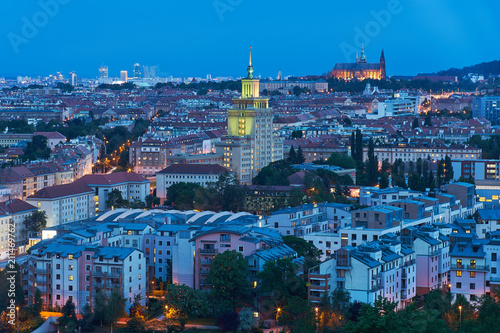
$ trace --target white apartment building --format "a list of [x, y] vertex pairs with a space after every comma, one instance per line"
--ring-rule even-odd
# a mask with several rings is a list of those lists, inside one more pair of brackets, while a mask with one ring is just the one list
[[164, 169], [156, 174], [156, 187], [157, 191], [156, 193], [157, 197], [164, 199], [167, 197], [168, 188], [172, 185], [180, 183], [193, 183], [202, 186], [206, 186], [210, 183], [217, 182], [220, 176], [229, 173], [228, 169], [216, 164], [173, 164]]
[[[24, 237], [23, 233], [24, 227], [23, 223], [26, 217], [38, 210], [36, 207], [28, 203], [18, 199], [12, 199], [0, 203], [0, 260], [7, 260], [9, 257], [9, 250], [14, 251], [10, 254], [16, 255], [24, 253], [28, 244], [28, 239]], [[9, 248], [9, 238], [12, 237], [15, 243], [15, 248]]]
[[112, 191], [116, 189], [120, 191], [123, 199], [133, 202], [134, 200], [145, 201], [145, 197], [150, 194], [150, 180], [134, 172], [115, 172], [117, 173], [105, 174], [97, 174], [87, 175], [77, 180], [74, 184], [83, 184], [88, 186], [93, 189], [96, 203], [95, 208], [95, 212], [104, 212], [112, 208], [111, 207], [107, 207], [106, 202], [108, 198], [108, 194]]
[[95, 215], [94, 192], [90, 187], [82, 183], [74, 183], [72, 184], [58, 185], [45, 188], [28, 197], [25, 201], [41, 210], [45, 211], [47, 215], [47, 227], [88, 219]]

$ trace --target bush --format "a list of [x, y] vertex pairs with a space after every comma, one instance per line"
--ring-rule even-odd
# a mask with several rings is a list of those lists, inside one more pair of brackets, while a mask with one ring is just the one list
[[226, 311], [228, 312], [223, 312], [218, 315], [216, 321], [217, 325], [221, 331], [225, 332], [232, 331], [237, 331], [240, 323], [239, 316], [235, 311]]

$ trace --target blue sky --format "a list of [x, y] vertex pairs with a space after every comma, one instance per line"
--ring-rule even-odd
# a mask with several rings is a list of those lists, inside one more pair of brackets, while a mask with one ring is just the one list
[[[189, 1], [155, 0], [136, 1], [126, 0], [2, 0], [0, 4], [0, 75], [47, 75], [60, 71], [65, 75], [74, 70], [79, 76], [96, 77], [99, 65], [109, 65], [110, 75], [119, 75], [119, 70], [128, 70], [131, 74], [133, 64], [137, 62], [143, 65], [159, 65], [161, 73], [177, 76], [237, 76], [245, 74], [249, 45], [253, 45], [253, 60], [256, 74], [265, 77], [276, 76], [280, 69], [286, 75], [324, 74], [338, 62], [354, 61], [355, 52], [363, 41], [369, 63], [378, 61], [382, 47], [385, 51], [388, 75], [413, 74], [469, 65], [499, 59], [500, 45], [495, 37], [500, 31], [500, 2], [487, 0], [470, 1], [458, 0], [415, 0], [351, 1], [313, 0], [309, 1], [229, 0], [201, 0]], [[355, 31], [362, 31], [365, 36], [361, 36]]]

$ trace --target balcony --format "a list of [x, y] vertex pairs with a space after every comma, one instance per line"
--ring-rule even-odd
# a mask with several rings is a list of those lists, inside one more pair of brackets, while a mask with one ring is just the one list
[[408, 295], [406, 289], [405, 291], [401, 291], [401, 300], [406, 300], [408, 299]]
[[406, 279], [408, 276], [407, 270], [402, 270], [402, 275], [400, 276], [404, 279]]
[[500, 277], [490, 277], [490, 282], [497, 284], [500, 283]]
[[34, 273], [39, 274], [49, 274], [49, 270], [48, 269], [44, 269], [36, 268], [34, 269]]
[[211, 284], [207, 282], [205, 281], [207, 280], [201, 280], [200, 283], [201, 286], [211, 286]]
[[440, 249], [433, 251], [429, 252], [429, 254], [427, 255], [432, 256], [436, 256], [440, 254], [441, 253], [441, 249]]
[[415, 264], [416, 262], [416, 260], [414, 259], [413, 259], [406, 261], [404, 264], [404, 266], [410, 266]]
[[466, 267], [462, 264], [451, 264], [451, 269], [454, 270], [464, 270], [465, 268]]
[[210, 271], [211, 270], [205, 269], [201, 269], [200, 271], [200, 275], [207, 275]]
[[118, 272], [114, 271], [110, 273], [108, 272], [96, 271], [92, 273], [93, 278], [94, 277], [98, 277], [115, 278], [119, 278], [121, 274], [121, 272]]
[[467, 270], [474, 271], [484, 271], [489, 272], [489, 266], [487, 265], [467, 265], [466, 268]]
[[375, 284], [371, 287], [370, 292], [373, 292], [383, 289], [383, 288], [382, 284], [378, 283], [376, 284]]
[[382, 277], [382, 273], [381, 271], [377, 273], [373, 273], [372, 276], [373, 279], [377, 279]]
[[200, 260], [200, 265], [205, 266], [210, 266], [212, 264], [212, 260]]
[[216, 249], [212, 249], [208, 248], [210, 249], [200, 249], [200, 254], [206, 254], [215, 255], [216, 253]]

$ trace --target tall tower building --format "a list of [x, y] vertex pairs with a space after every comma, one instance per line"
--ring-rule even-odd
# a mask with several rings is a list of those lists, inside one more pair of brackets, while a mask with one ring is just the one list
[[73, 71], [74, 72], [70, 72], [69, 77], [69, 82], [72, 86], [76, 86], [77, 84], [77, 76], [75, 72]]
[[134, 69], [133, 74], [134, 78], [141, 78], [141, 67], [139, 63], [135, 63], [134, 65]]
[[100, 66], [99, 69], [99, 78], [108, 78], [108, 67], [106, 66]]
[[128, 72], [124, 70], [123, 69], [120, 73], [120, 77], [121, 81], [126, 82], [128, 81]]
[[259, 171], [270, 163], [279, 160], [283, 158], [283, 144], [281, 140], [273, 135], [273, 112], [268, 104], [269, 100], [259, 96], [259, 79], [253, 77], [254, 69], [252, 65], [251, 48], [250, 49], [249, 65], [247, 68], [247, 77], [242, 80], [242, 93], [241, 97], [233, 99], [233, 107], [228, 110], [228, 135], [222, 137], [220, 142], [217, 146], [217, 152], [223, 153], [224, 159], [223, 166], [236, 173], [241, 183], [246, 184], [250, 184], [253, 178], [257, 175]]

